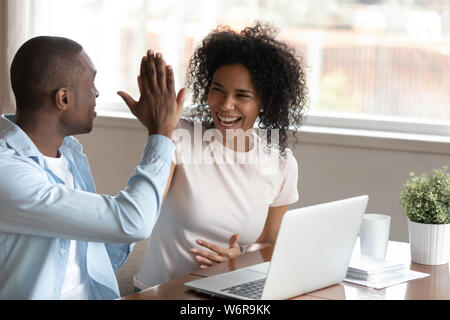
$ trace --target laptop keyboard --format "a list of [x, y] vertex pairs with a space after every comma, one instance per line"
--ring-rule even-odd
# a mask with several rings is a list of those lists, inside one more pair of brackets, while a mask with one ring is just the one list
[[264, 289], [265, 278], [241, 284], [220, 290], [233, 294], [245, 297], [252, 299], [260, 299], [262, 295], [263, 287]]

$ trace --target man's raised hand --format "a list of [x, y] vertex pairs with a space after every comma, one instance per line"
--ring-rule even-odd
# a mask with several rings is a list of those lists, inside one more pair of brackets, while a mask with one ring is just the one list
[[123, 91], [119, 91], [118, 94], [125, 102], [131, 111], [148, 130], [149, 135], [154, 134], [164, 135], [170, 138], [174, 129], [178, 122], [181, 115], [185, 96], [185, 88], [181, 89], [176, 96], [175, 92], [174, 77], [172, 68], [166, 64], [160, 53], [155, 56], [151, 50], [148, 50], [147, 55], [142, 58], [138, 80], [140, 95], [139, 101], [135, 101], [132, 97]]

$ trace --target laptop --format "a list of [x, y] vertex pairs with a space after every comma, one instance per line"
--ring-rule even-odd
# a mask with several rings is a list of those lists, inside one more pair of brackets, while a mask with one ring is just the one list
[[368, 201], [368, 195], [360, 196], [287, 211], [283, 217], [274, 247], [271, 261], [184, 283], [187, 288], [213, 296], [236, 299], [253, 300], [273, 300], [290, 298], [336, 284], [342, 281], [345, 277], [360, 226]]

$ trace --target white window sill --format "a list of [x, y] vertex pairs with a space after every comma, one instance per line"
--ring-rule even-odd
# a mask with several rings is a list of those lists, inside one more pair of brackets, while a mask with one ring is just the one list
[[[450, 136], [446, 135], [438, 135], [418, 133], [409, 133], [394, 131], [372, 129], [368, 130], [352, 128], [346, 128], [305, 124], [299, 129], [298, 135], [300, 143], [362, 148], [391, 150], [443, 154], [450, 154]], [[126, 112], [105, 111], [100, 110], [94, 124], [96, 127], [119, 128], [131, 129], [144, 131], [143, 125], [130, 113]]]
[[299, 136], [301, 143], [330, 145], [337, 146], [354, 147], [374, 149], [380, 149], [398, 151], [404, 151], [443, 154], [450, 154], [450, 136], [433, 135], [409, 133], [404, 133], [387, 131], [337, 128], [305, 125], [301, 127]]

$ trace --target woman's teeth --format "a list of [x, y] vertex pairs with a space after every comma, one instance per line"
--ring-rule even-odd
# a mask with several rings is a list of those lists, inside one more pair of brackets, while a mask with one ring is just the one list
[[222, 116], [219, 114], [218, 113], [218, 117], [220, 121], [220, 124], [225, 127], [232, 127], [236, 121], [237, 123], [238, 119], [239, 121], [241, 117], [232, 117]]

